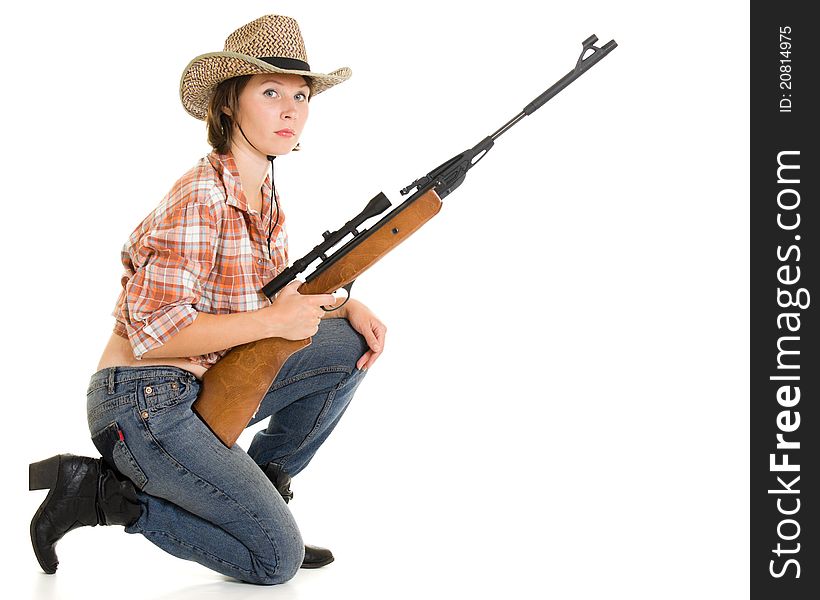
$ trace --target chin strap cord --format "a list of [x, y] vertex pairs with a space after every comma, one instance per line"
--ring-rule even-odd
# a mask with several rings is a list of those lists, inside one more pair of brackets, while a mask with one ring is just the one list
[[[273, 162], [276, 156], [270, 155], [265, 155], [270, 162], [271, 168], [271, 193], [270, 212], [269, 229], [267, 239], [267, 244], [269, 260], [272, 260], [271, 244], [270, 243], [273, 229], [278, 225], [279, 219], [279, 207], [275, 189], [274, 176], [274, 171]], [[257, 147], [249, 140], [242, 129], [240, 124], [237, 121], [237, 125], [242, 135], [251, 147], [261, 153]], [[276, 223], [273, 222], [273, 208], [274, 202], [276, 205]]]
[[[273, 229], [278, 225], [279, 219], [279, 209], [278, 200], [276, 197], [276, 193], [274, 179], [274, 169], [273, 162], [276, 157], [268, 154], [267, 158], [270, 162], [271, 168], [271, 186], [272, 190], [271, 192], [270, 211], [269, 230], [267, 240], [269, 258], [272, 262], [271, 243], [271, 237]], [[275, 225], [273, 219], [273, 208], [274, 202], [276, 205], [276, 220]]]

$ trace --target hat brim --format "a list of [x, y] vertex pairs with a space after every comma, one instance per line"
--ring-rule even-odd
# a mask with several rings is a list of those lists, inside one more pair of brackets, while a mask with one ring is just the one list
[[203, 54], [193, 59], [184, 70], [180, 82], [180, 99], [186, 111], [195, 118], [205, 121], [209, 101], [216, 86], [223, 81], [238, 76], [271, 73], [295, 74], [310, 78], [311, 96], [314, 96], [350, 78], [352, 72], [350, 68], [343, 67], [326, 74], [308, 71], [283, 69], [251, 56], [227, 51]]

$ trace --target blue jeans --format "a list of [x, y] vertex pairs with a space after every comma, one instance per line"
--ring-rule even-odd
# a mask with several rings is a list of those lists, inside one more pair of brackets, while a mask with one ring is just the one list
[[269, 417], [268, 427], [256, 434], [247, 453], [237, 445], [227, 449], [190, 408], [200, 391], [200, 381], [190, 373], [177, 367], [110, 367], [92, 375], [87, 394], [88, 422], [92, 438], [101, 455], [135, 484], [142, 514], [126, 531], [141, 534], [171, 555], [197, 562], [220, 573], [245, 581], [260, 584], [282, 583], [294, 576], [303, 561], [304, 543], [290, 510], [259, 466], [275, 461], [293, 476], [304, 468], [337, 424], [364, 375], [354, 364], [368, 348], [365, 341], [343, 318], [324, 319], [311, 345], [290, 356], [268, 391], [252, 424]]

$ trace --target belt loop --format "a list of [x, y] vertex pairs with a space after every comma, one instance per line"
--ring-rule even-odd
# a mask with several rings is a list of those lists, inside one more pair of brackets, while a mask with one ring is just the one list
[[111, 367], [109, 371], [107, 386], [109, 395], [113, 394], [115, 389], [115, 377], [116, 367]]

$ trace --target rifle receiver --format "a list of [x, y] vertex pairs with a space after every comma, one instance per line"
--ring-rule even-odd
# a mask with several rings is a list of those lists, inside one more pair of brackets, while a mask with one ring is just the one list
[[326, 253], [350, 234], [358, 237], [361, 233], [357, 228], [367, 220], [387, 210], [392, 205], [387, 197], [381, 192], [370, 200], [360, 213], [335, 232], [327, 231], [323, 233], [324, 241], [318, 245], [306, 255], [281, 272], [264, 286], [260, 291], [271, 299], [283, 288], [292, 281], [302, 272], [318, 259], [327, 260]]

